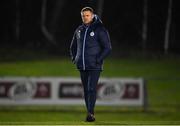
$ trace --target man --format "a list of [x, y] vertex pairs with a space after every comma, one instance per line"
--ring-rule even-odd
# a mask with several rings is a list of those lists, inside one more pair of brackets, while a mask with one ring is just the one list
[[109, 35], [107, 31], [104, 27], [101, 20], [99, 18], [94, 12], [92, 8], [88, 7], [86, 7], [81, 10], [81, 15], [83, 24], [78, 27], [75, 31], [71, 44], [70, 49], [70, 53], [72, 60], [73, 63], [76, 64], [77, 68], [80, 72], [81, 80], [83, 85], [84, 91], [84, 96], [87, 110], [88, 114], [87, 113], [86, 121], [91, 122], [95, 121], [94, 110], [96, 99], [96, 86], [98, 82], [100, 75], [101, 71], [103, 70], [102, 65], [103, 67], [103, 61], [111, 51], [111, 45]]

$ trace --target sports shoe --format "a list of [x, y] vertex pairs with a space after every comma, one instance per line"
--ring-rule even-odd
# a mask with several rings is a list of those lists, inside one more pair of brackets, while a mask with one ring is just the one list
[[95, 121], [95, 117], [94, 114], [88, 113], [87, 117], [86, 118], [86, 122], [94, 122]]

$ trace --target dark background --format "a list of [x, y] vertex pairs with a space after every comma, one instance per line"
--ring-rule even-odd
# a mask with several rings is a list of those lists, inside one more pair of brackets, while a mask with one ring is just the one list
[[[0, 47], [0, 53], [6, 54], [13, 53], [13, 50], [22, 50], [35, 51], [39, 52], [43, 50], [45, 53], [61, 56], [69, 56], [69, 48], [73, 33], [77, 26], [81, 24], [80, 10], [85, 6], [89, 6], [93, 7], [96, 13], [98, 6], [98, 1], [92, 0], [46, 0], [45, 23], [46, 28], [53, 37], [53, 41], [48, 40], [42, 31], [42, 6], [45, 0], [0, 0], [1, 16], [1, 24]], [[142, 38], [142, 32], [143, 12], [144, 0], [128, 0], [124, 1], [116, 0], [111, 1], [109, 0], [104, 0], [103, 9], [101, 17], [103, 22], [105, 26], [108, 30], [111, 38], [113, 51], [112, 52], [112, 56], [117, 57], [124, 57], [132, 55], [143, 55], [148, 54], [153, 55], [164, 55], [164, 47], [165, 31], [168, 12], [168, 8], [169, 0], [158, 1], [156, 0], [148, 0], [147, 31], [147, 40], [146, 46], [143, 51]], [[169, 36], [169, 45], [168, 54], [176, 55], [180, 55], [179, 28], [178, 15], [179, 7], [178, 0], [173, 0], [172, 9], [172, 13], [170, 29]]]

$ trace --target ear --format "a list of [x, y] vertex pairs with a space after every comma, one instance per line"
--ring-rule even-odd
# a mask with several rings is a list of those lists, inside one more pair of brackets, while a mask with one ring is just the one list
[[92, 19], [96, 16], [93, 14], [92, 17]]

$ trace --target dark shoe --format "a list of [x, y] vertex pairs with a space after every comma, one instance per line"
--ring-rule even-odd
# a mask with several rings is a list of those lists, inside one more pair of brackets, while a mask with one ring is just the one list
[[95, 121], [95, 117], [94, 114], [89, 113], [86, 118], [86, 121], [89, 122], [94, 122]]

